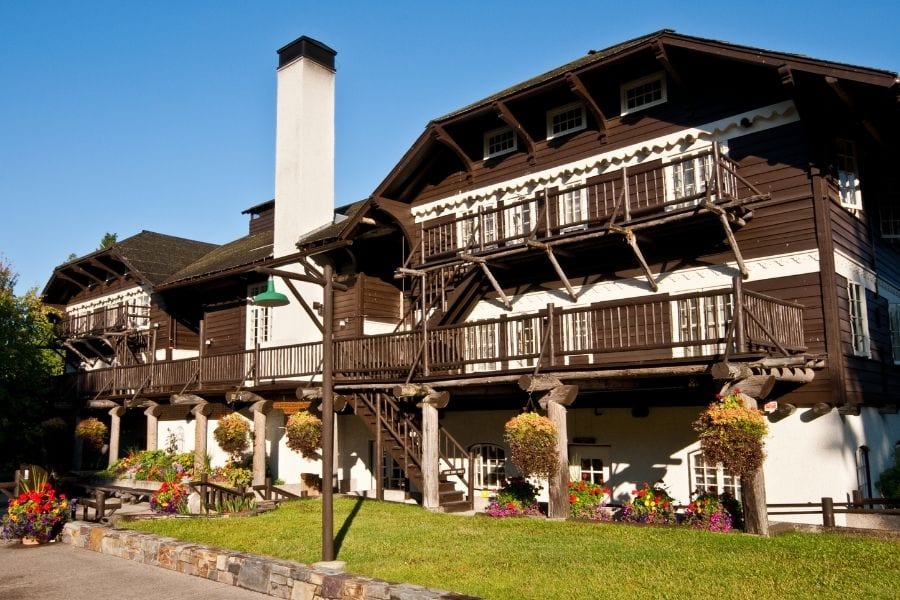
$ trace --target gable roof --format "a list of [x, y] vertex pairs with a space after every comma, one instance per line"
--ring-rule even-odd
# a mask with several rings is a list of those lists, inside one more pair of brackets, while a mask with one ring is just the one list
[[900, 82], [895, 72], [812, 58], [803, 55], [763, 49], [677, 33], [670, 29], [663, 29], [596, 51], [590, 51], [587, 55], [505, 89], [430, 121], [423, 132], [381, 183], [376, 188], [373, 197], [384, 197], [396, 181], [402, 181], [403, 175], [421, 161], [436, 142], [433, 133], [436, 126], [443, 126], [494, 110], [495, 103], [505, 101], [552, 86], [560, 85], [570, 73], [581, 74], [602, 65], [614, 63], [638, 52], [653, 48], [664, 55], [666, 48], [680, 48], [699, 53], [713, 55], [740, 62], [778, 69], [808, 73], [891, 89], [896, 94], [900, 88]]
[[203, 256], [215, 248], [214, 244], [144, 230], [109, 247], [74, 259], [56, 267], [43, 291], [45, 301], [52, 304], [65, 304], [83, 289], [113, 278], [132, 278], [137, 281], [152, 286], [159, 284], [178, 270]]

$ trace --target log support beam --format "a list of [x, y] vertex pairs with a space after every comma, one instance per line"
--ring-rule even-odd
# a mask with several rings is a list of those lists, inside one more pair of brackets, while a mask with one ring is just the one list
[[253, 415], [253, 421], [254, 425], [253, 434], [252, 485], [260, 485], [265, 483], [267, 424], [267, 416], [273, 406], [273, 402], [266, 400], [260, 400], [251, 405], [250, 411]]
[[158, 420], [161, 413], [161, 407], [155, 403], [145, 409], [144, 414], [146, 417], [146, 450], [157, 450], [159, 445], [158, 438]]
[[174, 405], [196, 405], [205, 404], [207, 401], [203, 398], [194, 394], [184, 393], [179, 394], [172, 394], [170, 397], [170, 403]]
[[571, 91], [581, 100], [591, 113], [597, 122], [600, 129], [601, 135], [605, 135], [608, 128], [607, 119], [602, 110], [591, 95], [582, 81], [577, 74], [570, 72], [565, 77]]
[[505, 103], [499, 101], [492, 104], [500, 120], [510, 127], [525, 144], [527, 153], [527, 157], [529, 164], [534, 164], [534, 158], [535, 154], [534, 145], [534, 141], [521, 124], [518, 119], [514, 116]]
[[525, 241], [528, 246], [542, 250], [545, 252], [551, 264], [563, 283], [572, 301], [577, 301], [578, 296], [565, 273], [561, 267], [554, 253], [552, 246], [534, 240], [528, 239]]
[[418, 404], [422, 412], [422, 462], [420, 466], [423, 480], [423, 506], [426, 510], [435, 511], [440, 508], [439, 481], [439, 425], [438, 418], [439, 402], [431, 401], [427, 396]]
[[478, 264], [481, 269], [504, 305], [508, 310], [512, 310], [512, 306], [511, 302], [501, 287], [483, 258], [464, 254], [460, 256], [464, 261]]
[[725, 210], [708, 200], [704, 204], [704, 208], [718, 215], [721, 224], [727, 238], [728, 243], [731, 248], [736, 260], [741, 276], [745, 279], [750, 275], [744, 261], [737, 242], [729, 222], [729, 218]]
[[194, 460], [194, 468], [196, 472], [201, 472], [205, 465], [207, 453], [208, 422], [208, 418], [212, 413], [213, 405], [204, 401], [194, 405], [190, 412], [195, 418]]
[[467, 179], [471, 180], [473, 167], [472, 161], [469, 157], [443, 127], [433, 123], [431, 126], [431, 137], [436, 141], [441, 143], [451, 150], [455, 156], [457, 156], [465, 170], [467, 175]]
[[654, 292], [658, 291], [659, 287], [657, 282], [650, 269], [648, 264], [643, 255], [638, 245], [636, 237], [632, 229], [610, 224], [609, 230], [623, 235], [625, 241], [630, 247], [647, 279], [650, 286]]
[[568, 487], [569, 473], [567, 418], [567, 407], [573, 403], [578, 393], [578, 387], [573, 385], [560, 385], [549, 390], [539, 401], [541, 407], [547, 411], [547, 416], [554, 425], [557, 431], [557, 445], [558, 461], [556, 471], [551, 474], [548, 482], [549, 490], [548, 517], [555, 519], [566, 519], [569, 515]]

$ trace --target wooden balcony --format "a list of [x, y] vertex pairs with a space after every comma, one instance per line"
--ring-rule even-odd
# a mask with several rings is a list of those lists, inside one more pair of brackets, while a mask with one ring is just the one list
[[421, 265], [444, 262], [463, 254], [493, 254], [524, 246], [528, 240], [545, 241], [578, 237], [615, 226], [650, 222], [694, 212], [708, 202], [720, 206], [741, 201], [760, 193], [737, 173], [737, 165], [714, 146], [707, 151], [663, 165], [659, 160], [606, 173], [582, 185], [561, 189], [542, 190], [531, 197], [464, 215], [423, 222], [421, 226]]
[[101, 336], [108, 333], [145, 328], [149, 326], [149, 306], [132, 303], [121, 303], [116, 305], [97, 309], [90, 313], [81, 315], [64, 315], [57, 325], [57, 333], [59, 337], [66, 339]]
[[[335, 380], [338, 384], [360, 382], [403, 382], [409, 377], [416, 380], [532, 372], [539, 363], [541, 371], [603, 369], [644, 365], [710, 364], [725, 355], [795, 354], [805, 350], [801, 306], [745, 290], [736, 284], [733, 288], [674, 296], [658, 295], [567, 309], [550, 305], [538, 312], [415, 331], [335, 340]], [[173, 393], [196, 390], [221, 391], [239, 386], [260, 387], [275, 384], [285, 387], [296, 386], [320, 374], [322, 343], [316, 342], [131, 366], [100, 369], [79, 374], [79, 389], [84, 395], [119, 397]]]

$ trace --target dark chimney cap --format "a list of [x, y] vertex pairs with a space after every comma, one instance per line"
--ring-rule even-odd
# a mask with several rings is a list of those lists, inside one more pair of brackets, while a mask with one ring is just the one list
[[277, 52], [279, 56], [279, 62], [278, 67], [280, 68], [301, 57], [306, 57], [333, 71], [335, 70], [335, 61], [336, 51], [322, 43], [306, 36], [302, 36], [281, 48]]

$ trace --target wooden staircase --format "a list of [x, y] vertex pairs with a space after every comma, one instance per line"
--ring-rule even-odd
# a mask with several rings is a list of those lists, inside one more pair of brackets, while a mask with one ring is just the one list
[[[414, 410], [405, 410], [385, 394], [357, 394], [350, 403], [355, 413], [376, 436], [380, 426], [383, 448], [402, 469], [411, 486], [421, 495], [424, 480], [422, 469], [422, 436], [420, 427], [416, 423]], [[472, 470], [473, 466], [470, 454], [455, 441], [445, 429], [439, 428], [439, 510], [443, 512], [461, 512], [473, 509]], [[466, 485], [468, 493], [457, 489], [457, 480]], [[379, 468], [380, 461], [377, 457], [375, 468]]]

